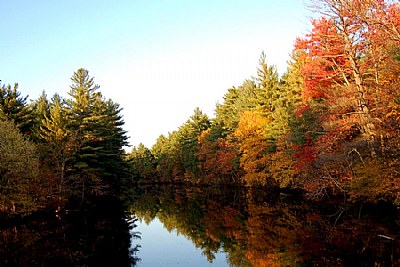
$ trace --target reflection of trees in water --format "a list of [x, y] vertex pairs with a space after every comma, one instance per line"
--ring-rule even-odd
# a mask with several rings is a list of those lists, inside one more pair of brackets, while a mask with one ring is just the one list
[[249, 233], [246, 237], [247, 248], [246, 257], [252, 262], [254, 266], [269, 266], [273, 263], [277, 266], [294, 266], [302, 261], [302, 256], [300, 255], [299, 244], [297, 240], [302, 228], [301, 223], [294, 215], [293, 211], [294, 207], [282, 206], [283, 205], [275, 206], [266, 204], [262, 205], [249, 203], [248, 208], [249, 216], [246, 223], [246, 227]]
[[137, 257], [137, 253], [138, 253], [141, 247], [139, 244], [131, 244], [135, 240], [140, 240], [141, 238], [141, 233], [138, 231], [134, 231], [137, 226], [136, 222], [138, 221], [137, 217], [133, 214], [128, 213], [126, 216], [126, 220], [129, 226], [129, 231], [131, 239], [131, 243], [130, 247], [129, 251], [129, 255], [132, 260], [132, 266], [136, 265], [136, 262], [139, 262], [141, 259]]
[[8, 225], [3, 224], [0, 228], [0, 266], [124, 266], [135, 266], [137, 259], [130, 256], [130, 242], [129, 227], [134, 226], [122, 217], [124, 217], [122, 206], [117, 200], [109, 198], [102, 203], [84, 212], [70, 211], [64, 214], [60, 214], [56, 217], [54, 213], [48, 214], [39, 214]]
[[131, 208], [139, 218], [143, 218], [149, 222], [157, 216], [168, 231], [175, 230], [189, 238], [197, 248], [201, 249], [210, 262], [215, 258], [215, 253], [222, 250], [226, 252], [228, 261], [231, 266], [346, 266], [350, 264], [385, 266], [389, 263], [396, 265], [400, 264], [399, 257], [400, 250], [398, 241], [383, 240], [378, 238], [380, 233], [386, 236], [398, 236], [398, 226], [388, 224], [383, 221], [377, 221], [373, 214], [367, 214], [359, 219], [356, 211], [354, 217], [351, 209], [347, 211], [345, 220], [335, 226], [336, 219], [329, 216], [329, 212], [317, 207], [294, 199], [290, 199], [290, 195], [271, 195], [262, 190], [241, 189], [241, 190], [216, 189], [208, 188], [160, 187], [143, 189], [133, 202]]

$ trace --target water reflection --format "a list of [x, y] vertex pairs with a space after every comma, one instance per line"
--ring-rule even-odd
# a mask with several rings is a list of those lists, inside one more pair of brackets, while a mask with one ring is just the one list
[[158, 218], [156, 218], [147, 225], [144, 221], [138, 222], [138, 229], [142, 238], [139, 242], [140, 246], [137, 256], [141, 259], [138, 263], [137, 267], [151, 267], [174, 266], [206, 267], [204, 266], [223, 267], [228, 266], [226, 262], [224, 253], [215, 253], [215, 257], [211, 264], [202, 254], [201, 249], [194, 247], [191, 241], [185, 236], [180, 234], [175, 230], [168, 232]]
[[[225, 253], [226, 261], [225, 266], [396, 266], [400, 266], [399, 222], [395, 216], [395, 210], [380, 210], [343, 208], [340, 204], [321, 207], [317, 204], [311, 205], [287, 195], [268, 195], [262, 190], [215, 188], [155, 187], [139, 188], [132, 196], [130, 211], [145, 222], [159, 221], [168, 232], [176, 232], [190, 240], [195, 248], [200, 249], [207, 260], [213, 264], [221, 251]], [[136, 255], [144, 260], [158, 253], [155, 249], [153, 255], [141, 253], [141, 248]], [[138, 244], [144, 243], [146, 238], [150, 238], [148, 233]], [[338, 209], [345, 212], [337, 213]], [[174, 243], [167, 246], [174, 247]]]
[[128, 221], [124, 219], [124, 211], [120, 202], [113, 198], [107, 198], [84, 212], [74, 211], [64, 212], [56, 217], [54, 213], [46, 213], [36, 214], [32, 217], [10, 222], [4, 222], [0, 224], [0, 266], [58, 266], [135, 266], [134, 250], [130, 250], [130, 237], [129, 232], [133, 225]]

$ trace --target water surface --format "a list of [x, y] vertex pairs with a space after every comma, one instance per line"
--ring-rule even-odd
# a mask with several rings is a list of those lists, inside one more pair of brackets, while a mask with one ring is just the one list
[[158, 218], [156, 218], [147, 224], [143, 220], [137, 224], [138, 226], [132, 231], [140, 231], [140, 242], [134, 242], [137, 240], [133, 240], [133, 245], [139, 244], [140, 246], [139, 253], [136, 255], [143, 260], [137, 262], [137, 266], [143, 267], [172, 266], [189, 266], [193, 267], [212, 266], [228, 266], [225, 259], [225, 254], [221, 252], [215, 254], [215, 258], [212, 263], [208, 261], [206, 257], [202, 254], [202, 250], [194, 246], [191, 240], [186, 237], [175, 230], [170, 231], [170, 232], [165, 229], [163, 223], [160, 222]]
[[400, 266], [399, 222], [397, 210], [388, 206], [366, 207], [341, 203], [311, 203], [288, 194], [278, 194], [272, 195], [261, 189], [257, 190], [242, 188], [221, 188], [149, 187], [139, 189], [133, 194], [129, 210], [132, 215], [138, 218], [137, 227], [132, 230], [139, 233], [141, 239], [133, 238], [132, 243], [140, 246], [135, 255], [140, 259], [137, 266]]
[[262, 189], [234, 188], [159, 187], [152, 186], [137, 189], [126, 199], [124, 207], [116, 198], [106, 198], [84, 211], [64, 211], [56, 216], [54, 212], [40, 214], [14, 221], [0, 221], [0, 266], [171, 266], [230, 266], [237, 267], [292, 266], [400, 266], [400, 222], [397, 209], [382, 205], [375, 206], [345, 204], [341, 202], [310, 203], [301, 198], [283, 194], [271, 194]]

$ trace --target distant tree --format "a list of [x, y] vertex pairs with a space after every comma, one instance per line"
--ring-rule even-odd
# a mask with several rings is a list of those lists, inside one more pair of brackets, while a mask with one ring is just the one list
[[140, 181], [145, 183], [148, 182], [157, 182], [156, 165], [155, 159], [153, 155], [150, 150], [141, 143], [137, 147], [133, 147], [133, 148], [127, 159], [132, 165], [133, 170], [134, 174]]
[[181, 160], [178, 142], [178, 136], [177, 131], [172, 131], [174, 132], [168, 134], [168, 136], [160, 135], [156, 142], [151, 149], [151, 151], [155, 158], [157, 175], [158, 175], [161, 182], [172, 182], [179, 179], [183, 178], [184, 172]]

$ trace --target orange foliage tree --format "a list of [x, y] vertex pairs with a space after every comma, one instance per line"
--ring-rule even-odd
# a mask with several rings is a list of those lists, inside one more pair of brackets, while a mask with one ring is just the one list
[[[398, 95], [397, 91], [399, 67], [398, 61], [399, 33], [400, 25], [399, 4], [376, 0], [351, 1], [347, 0], [321, 0], [316, 2], [315, 9], [322, 14], [321, 18], [312, 21], [313, 30], [303, 38], [296, 41], [295, 49], [302, 51], [302, 75], [304, 79], [303, 101], [306, 108], [298, 109], [299, 117], [310, 110], [316, 114], [320, 123], [317, 128], [312, 129], [309, 133], [315, 132], [319, 134], [303, 145], [302, 151], [313, 148], [315, 157], [312, 162], [318, 171], [318, 178], [313, 178], [320, 187], [334, 186], [344, 192], [349, 191], [355, 195], [359, 193], [354, 191], [366, 191], [373, 182], [363, 176], [367, 162], [374, 162], [388, 167], [393, 160], [385, 160], [385, 144], [394, 138], [398, 122], [392, 119], [388, 120], [398, 107]], [[391, 168], [386, 184], [394, 184], [397, 176], [395, 168]], [[379, 193], [393, 195], [390, 191], [382, 188]], [[375, 177], [383, 176], [379, 173], [375, 172]]]
[[205, 182], [212, 180], [220, 182], [223, 181], [236, 182], [237, 179], [240, 172], [236, 163], [238, 160], [238, 152], [235, 146], [225, 138], [218, 138], [214, 141], [211, 137], [211, 128], [202, 132], [199, 137], [198, 140], [200, 147], [197, 156], [199, 167], [201, 174], [206, 180]]

